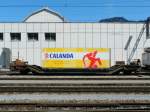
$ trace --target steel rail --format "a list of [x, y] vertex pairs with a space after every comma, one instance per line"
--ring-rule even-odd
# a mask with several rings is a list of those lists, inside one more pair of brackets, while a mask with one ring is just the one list
[[103, 76], [91, 77], [87, 77], [89, 76], [85, 77], [81, 77], [81, 76], [77, 77], [69, 76], [71, 77], [61, 76], [63, 77], [58, 77], [54, 76], [50, 77], [46, 76], [48, 77], [42, 76], [39, 77], [39, 76], [30, 77], [32, 76], [25, 76], [19, 77], [21, 76], [17, 76], [13, 77], [15, 76], [4, 77], [6, 76], [2, 77], [1, 75], [0, 80], [150, 80], [150, 77], [137, 77], [139, 76], [135, 77], [118, 77], [120, 76], [116, 77], [106, 77], [108, 76], [104, 77]]
[[134, 87], [130, 86], [124, 86], [126, 87], [118, 86], [114, 86], [116, 87], [110, 86], [95, 86], [97, 87], [91, 86], [93, 87], [89, 86], [86, 87], [84, 86], [79, 87], [75, 86], [77, 87], [71, 86], [73, 87], [61, 86], [62, 87], [56, 86], [45, 87], [43, 86], [44, 87], [36, 86], [13, 86], [15, 87], [3, 86], [5, 87], [0, 87], [0, 93], [11, 92], [27, 92], [25, 93], [41, 92], [56, 93], [73, 92], [84, 92], [82, 93], [89, 92], [104, 92], [119, 93], [117, 92], [122, 93], [150, 93], [150, 86], [146, 87], [147, 86], [143, 87], [133, 86]]
[[[132, 104], [134, 103], [129, 104], [131, 103], [114, 104], [101, 104], [97, 103], [91, 104], [85, 103], [83, 104], [68, 103], [61, 104], [57, 103], [58, 104], [54, 103], [49, 104], [37, 103], [18, 103], [20, 104], [16, 103], [0, 103], [0, 111], [4, 110], [3, 111], [3, 112], [6, 111], [5, 108], [7, 109], [10, 108], [17, 111], [20, 109], [25, 109], [30, 111], [34, 111], [36, 110], [38, 112], [42, 111], [46, 112], [44, 111], [49, 111], [50, 109], [54, 109], [53, 112], [56, 110], [57, 111], [59, 110], [60, 112], [63, 111], [68, 112], [66, 111], [72, 112], [76, 110], [80, 111], [79, 112], [83, 111], [81, 112], [149, 112], [150, 110], [150, 104], [148, 103], [144, 103], [140, 104], [136, 103]], [[16, 108], [20, 107], [19, 108], [19, 109]]]

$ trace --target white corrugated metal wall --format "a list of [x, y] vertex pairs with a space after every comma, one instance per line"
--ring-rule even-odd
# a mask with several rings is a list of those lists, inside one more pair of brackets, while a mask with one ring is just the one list
[[[0, 23], [0, 32], [4, 33], [4, 40], [0, 42], [0, 49], [5, 48], [3, 47], [10, 48], [12, 52], [12, 58], [13, 60], [17, 58], [18, 56], [18, 51], [19, 53], [19, 58], [27, 61], [31, 64], [34, 64], [41, 65], [42, 52], [42, 48], [111, 48], [111, 61], [112, 65], [116, 62], [114, 61], [126, 60], [126, 53], [124, 49], [126, 43], [130, 35], [134, 36], [133, 37], [133, 38], [130, 45], [130, 52], [136, 40], [143, 25], [143, 23]], [[143, 50], [143, 46], [145, 38], [145, 32], [136, 52], [134, 58], [140, 58]], [[44, 35], [45, 32], [56, 32], [56, 41], [46, 41]], [[30, 32], [38, 32], [39, 36], [39, 37], [38, 41], [29, 41], [26, 34]], [[20, 32], [21, 34], [21, 41], [11, 41], [10, 36], [11, 31], [12, 32]]]

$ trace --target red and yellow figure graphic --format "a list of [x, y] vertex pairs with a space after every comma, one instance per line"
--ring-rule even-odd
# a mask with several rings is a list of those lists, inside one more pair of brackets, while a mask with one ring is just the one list
[[[84, 55], [83, 59], [84, 67], [87, 68], [98, 68], [98, 65], [102, 65], [101, 59], [100, 58], [96, 58], [96, 56], [98, 52], [99, 51], [93, 51], [95, 52], [86, 53], [88, 54]], [[86, 59], [89, 61], [91, 62], [86, 63]]]

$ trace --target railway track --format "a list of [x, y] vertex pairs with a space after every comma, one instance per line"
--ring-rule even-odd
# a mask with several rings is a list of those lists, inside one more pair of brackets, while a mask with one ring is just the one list
[[19, 111], [23, 110], [26, 111], [47, 112], [51, 111], [52, 112], [76, 112], [74, 111], [83, 112], [149, 112], [150, 110], [150, 105], [148, 104], [139, 104], [141, 103], [131, 104], [127, 103], [127, 104], [97, 104], [99, 103], [91, 104], [75, 104], [71, 103], [67, 104], [54, 104], [56, 103], [51, 104], [29, 103], [9, 103], [1, 103], [0, 106], [0, 112], [3, 111], [3, 112], [6, 111], [8, 112], [11, 107], [11, 111]]
[[36, 85], [38, 86], [1, 86], [0, 89], [1, 94], [3, 92], [25, 92], [29, 93], [38, 92], [58, 93], [71, 92], [111, 92], [128, 93], [150, 93], [150, 86], [146, 87], [136, 86], [114, 86], [116, 87], [112, 86], [84, 86], [68, 86], [70, 87], [66, 86], [40, 86]]
[[[0, 112], [7, 112], [11, 111], [16, 112], [29, 112], [27, 111], [34, 112], [74, 112], [76, 111], [81, 112], [150, 112], [150, 99], [149, 95], [150, 91], [150, 76], [125, 76], [127, 77], [119, 76], [120, 77], [114, 76], [87, 76], [89, 77], [83, 76], [0, 76]], [[113, 102], [111, 99], [115, 98], [119, 100], [117, 102]], [[19, 94], [25, 94], [29, 93], [31, 99], [28, 100], [29, 96]], [[53, 102], [58, 99], [63, 102], [57, 103]], [[102, 102], [103, 98], [108, 100], [108, 102]], [[43, 103], [40, 102], [45, 98], [46, 101]], [[46, 93], [49, 96], [41, 96]], [[43, 98], [36, 101], [34, 101], [40, 97]], [[17, 102], [22, 101], [22, 97], [24, 97], [23, 102]], [[16, 100], [10, 100], [16, 97]], [[5, 95], [5, 99], [9, 99], [7, 100], [3, 99]], [[35, 94], [39, 92], [39, 95]], [[49, 103], [50, 100], [53, 103]], [[143, 100], [148, 100], [144, 102]], [[95, 100], [100, 101], [96, 102]], [[10, 99], [8, 97], [11, 96]], [[107, 93], [108, 95], [104, 94]], [[124, 100], [121, 99], [124, 98]], [[14, 92], [14, 97], [13, 95]]]
[[[85, 110], [80, 110], [76, 109], [78, 110], [72, 109], [71, 109], [67, 110], [69, 109], [63, 110], [58, 109], [54, 110], [55, 109], [51, 110], [53, 109], [46, 111], [40, 110], [42, 111], [34, 110], [36, 111], [30, 110], [25, 110], [27, 111], [21, 110], [18, 111], [18, 110], [15, 111], [14, 109], [13, 112], [148, 112], [150, 111], [148, 110], [89, 110], [83, 109]], [[0, 111], [1, 112], [12, 112], [10, 109], [10, 111], [8, 110], [4, 110]]]
[[41, 77], [32, 76], [28, 77], [28, 76], [10, 77], [6, 76], [8, 77], [0, 77], [0, 90], [1, 94], [3, 92], [60, 92], [58, 93], [65, 92], [119, 92], [128, 93], [132, 92], [137, 93], [143, 92], [144, 93], [149, 93], [150, 91], [150, 77], [134, 77], [136, 76], [128, 77], [108, 77], [110, 76], [102, 77], [97, 77], [99, 76], [93, 77], [95, 76], [87, 77], [72, 77], [54, 76], [56, 77], [48, 76]]
[[130, 75], [124, 76], [114, 76], [116, 75], [112, 76], [47, 76], [31, 75], [2, 75], [1, 73], [0, 78], [0, 80], [150, 80], [150, 76], [141, 75], [137, 75], [129, 76]]

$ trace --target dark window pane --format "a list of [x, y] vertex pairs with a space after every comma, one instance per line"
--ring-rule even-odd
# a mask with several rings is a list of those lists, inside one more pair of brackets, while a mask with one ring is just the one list
[[45, 33], [45, 40], [50, 41], [56, 41], [56, 33]]
[[0, 39], [2, 42], [3, 38], [3, 33], [0, 33]]
[[10, 33], [11, 38], [12, 42], [14, 40], [21, 41], [21, 33]]
[[56, 33], [51, 33], [51, 40], [54, 40], [55, 42], [56, 38]]
[[38, 41], [38, 33], [28, 33], [28, 40], [34, 40]]

